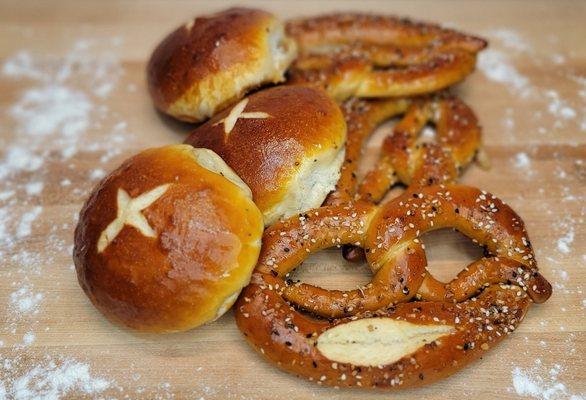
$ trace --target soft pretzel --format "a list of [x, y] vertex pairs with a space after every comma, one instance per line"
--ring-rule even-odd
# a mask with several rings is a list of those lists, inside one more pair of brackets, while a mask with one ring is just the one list
[[[494, 196], [474, 188], [454, 185], [424, 187], [417, 193], [406, 193], [381, 207], [364, 202], [322, 207], [279, 223], [265, 231], [261, 255], [250, 286], [246, 288], [237, 304], [236, 317], [239, 326], [253, 346], [283, 369], [328, 385], [345, 386], [407, 387], [421, 385], [449, 375], [476, 358], [517, 327], [531, 301], [541, 303], [551, 295], [551, 286], [538, 272], [531, 246], [522, 221], [514, 211]], [[287, 280], [287, 274], [295, 268], [311, 253], [332, 246], [352, 243], [364, 247], [374, 276], [370, 284], [351, 291], [328, 290]], [[446, 227], [456, 228], [484, 247], [492, 255], [474, 262], [449, 283], [440, 283], [426, 269], [425, 251], [420, 236], [425, 232]], [[302, 313], [298, 309], [311, 312], [315, 317]], [[405, 303], [413, 298], [424, 302]]]
[[[446, 93], [434, 96], [412, 99], [395, 99], [371, 101], [357, 99], [347, 102], [343, 108], [348, 128], [348, 138], [346, 146], [346, 159], [341, 171], [341, 176], [335, 191], [329, 197], [326, 203], [330, 204], [356, 199], [356, 188], [360, 199], [376, 202], [381, 200], [393, 184], [400, 182], [412, 188], [444, 183], [454, 183], [462, 169], [466, 167], [474, 158], [480, 146], [481, 130], [474, 112], [458, 97]], [[360, 161], [361, 150], [365, 141], [380, 123], [399, 114], [404, 114], [403, 118], [394, 128], [392, 134], [386, 137], [383, 143], [379, 157], [372, 170], [368, 172], [362, 182], [357, 186], [355, 171]], [[422, 142], [419, 137], [423, 128], [430, 123], [435, 126], [436, 134], [432, 142]]]
[[438, 91], [462, 80], [474, 69], [477, 53], [487, 46], [483, 39], [431, 24], [418, 23], [391, 16], [378, 16], [366, 14], [354, 13], [350, 14], [335, 14], [289, 21], [285, 30], [298, 42], [300, 55], [290, 72], [292, 82], [309, 82], [322, 86], [339, 102], [351, 97], [397, 97], [418, 95]]

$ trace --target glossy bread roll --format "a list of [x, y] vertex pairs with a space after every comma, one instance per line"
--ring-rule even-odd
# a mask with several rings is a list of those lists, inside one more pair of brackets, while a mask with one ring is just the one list
[[284, 34], [284, 25], [271, 14], [264, 11], [244, 8], [233, 8], [222, 12], [193, 19], [170, 34], [160, 43], [151, 56], [147, 69], [148, 82], [150, 93], [156, 107], [161, 111], [178, 119], [195, 122], [207, 119], [217, 111], [238, 100], [250, 89], [266, 83], [276, 83], [284, 80], [284, 73], [297, 54], [296, 43]]
[[306, 86], [280, 86], [258, 92], [216, 115], [211, 120], [194, 130], [185, 142], [194, 146], [212, 149], [233, 169], [252, 190], [253, 198], [264, 216], [265, 224], [269, 225], [282, 217], [287, 217], [321, 205], [328, 193], [333, 190], [340, 175], [340, 169], [344, 159], [344, 145], [346, 137], [346, 124], [340, 109], [322, 90]]
[[218, 318], [232, 305], [243, 287], [247, 285], [259, 254], [263, 228], [262, 215], [251, 199], [250, 190], [222, 160], [210, 150], [193, 148], [187, 145], [175, 145], [147, 150], [129, 159], [100, 183], [95, 189], [83, 207], [75, 234], [74, 260], [80, 284], [95, 306], [108, 318], [139, 330], [155, 332], [169, 332], [186, 330]]

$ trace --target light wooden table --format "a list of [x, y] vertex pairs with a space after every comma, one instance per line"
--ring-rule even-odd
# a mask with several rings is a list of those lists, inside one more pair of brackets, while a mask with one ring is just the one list
[[[0, 5], [0, 260], [0, 399], [38, 395], [51, 388], [58, 397], [253, 399], [363, 398], [488, 399], [526, 396], [543, 399], [563, 399], [586, 394], [586, 292], [586, 209], [586, 2], [447, 2], [325, 1], [249, 2], [285, 17], [346, 9], [395, 13], [448, 24], [491, 38], [491, 48], [481, 62], [482, 68], [456, 89], [476, 111], [484, 128], [484, 145], [493, 163], [489, 172], [472, 165], [461, 181], [493, 192], [511, 204], [526, 221], [544, 275], [554, 284], [554, 294], [546, 304], [533, 306], [517, 333], [473, 366], [444, 381], [422, 389], [391, 394], [322, 388], [281, 372], [265, 362], [243, 341], [230, 312], [215, 323], [188, 333], [161, 336], [134, 333], [110, 324], [93, 308], [77, 284], [70, 253], [77, 211], [102, 174], [142, 148], [181, 141], [191, 127], [162, 118], [152, 108], [144, 85], [145, 60], [163, 35], [191, 16], [224, 8], [229, 3], [218, 1], [29, 2], [3, 0]], [[425, 237], [432, 270], [447, 279], [480, 254], [477, 248], [454, 232], [439, 232]], [[312, 256], [299, 273], [302, 279], [329, 287], [348, 288], [368, 280], [367, 268], [344, 264], [334, 250]], [[380, 133], [368, 149], [371, 160], [381, 139]]]

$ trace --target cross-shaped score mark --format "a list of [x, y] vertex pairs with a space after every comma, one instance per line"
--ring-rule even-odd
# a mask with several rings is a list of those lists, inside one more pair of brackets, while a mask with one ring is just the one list
[[141, 211], [147, 208], [162, 196], [169, 188], [170, 184], [163, 184], [132, 199], [129, 194], [123, 189], [119, 188], [117, 195], [117, 218], [111, 222], [101, 234], [98, 240], [97, 247], [98, 253], [103, 252], [106, 248], [117, 236], [126, 224], [134, 227], [147, 237], [156, 237], [156, 233], [151, 227]]
[[249, 100], [246, 98], [241, 101], [233, 107], [227, 116], [214, 124], [212, 125], [215, 126], [220, 124], [224, 124], [224, 130], [225, 134], [229, 134], [233, 129], [238, 119], [264, 119], [272, 117], [268, 113], [262, 112], [243, 112]]

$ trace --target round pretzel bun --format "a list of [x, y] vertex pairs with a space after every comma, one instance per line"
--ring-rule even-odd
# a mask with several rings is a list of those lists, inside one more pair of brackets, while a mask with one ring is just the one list
[[265, 225], [270, 225], [276, 221], [321, 205], [329, 192], [333, 190], [339, 178], [345, 152], [346, 124], [340, 108], [323, 90], [307, 86], [279, 86], [254, 93], [230, 108], [223, 111], [193, 131], [185, 142], [195, 147], [208, 148], [217, 153], [242, 179], [250, 187], [255, 202], [263, 214]]
[[271, 14], [260, 10], [244, 8], [232, 8], [222, 12], [193, 19], [167, 36], [154, 51], [147, 66], [147, 75], [149, 90], [155, 105], [160, 111], [181, 120], [193, 122], [203, 121], [211, 116], [217, 111], [240, 99], [247, 91], [266, 83], [275, 83], [283, 81], [285, 72], [297, 54], [296, 42], [285, 34], [284, 24]]
[[171, 332], [187, 330], [216, 319], [231, 307], [243, 287], [247, 285], [259, 254], [263, 229], [262, 215], [251, 199], [250, 190], [224, 162], [210, 150], [194, 148], [188, 145], [174, 145], [144, 151], [129, 159], [104, 179], [94, 190], [81, 211], [74, 242], [74, 259], [79, 283], [94, 305], [108, 318], [137, 330], [153, 332]]

